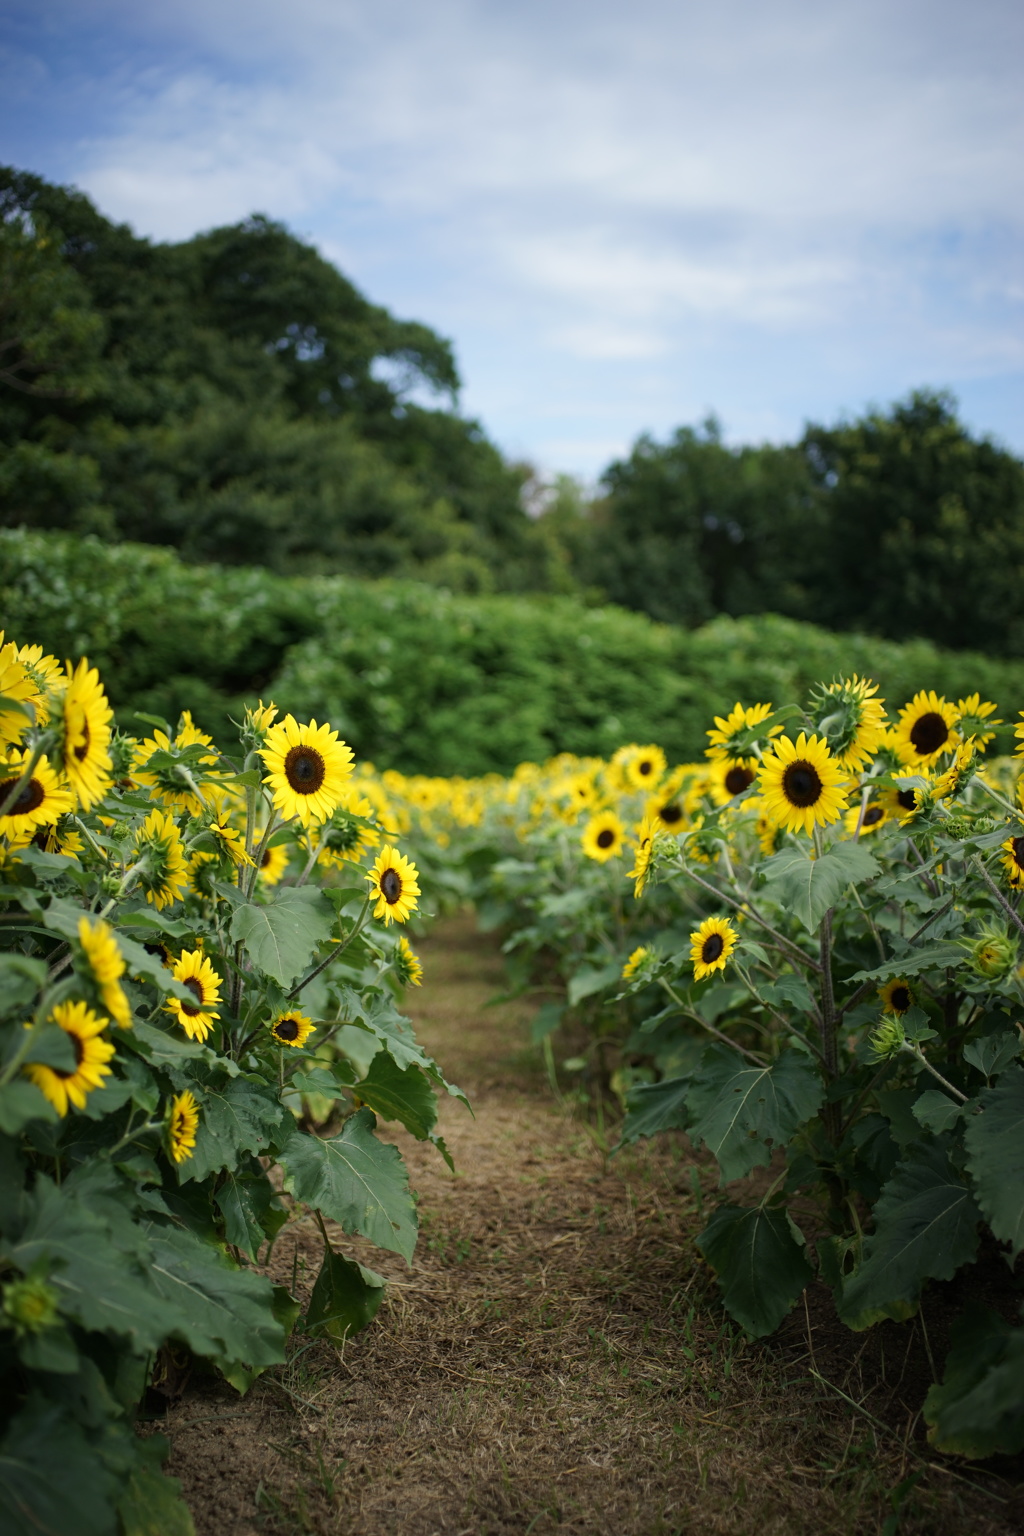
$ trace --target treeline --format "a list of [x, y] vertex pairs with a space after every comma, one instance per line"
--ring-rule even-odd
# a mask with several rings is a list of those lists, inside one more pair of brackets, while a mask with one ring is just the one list
[[680, 429], [664, 444], [642, 437], [628, 457], [609, 466], [593, 499], [564, 477], [538, 517], [523, 510], [529, 468], [508, 464], [479, 427], [456, 410], [458, 376], [450, 344], [423, 324], [397, 319], [369, 301], [314, 249], [262, 215], [176, 244], [151, 243], [103, 217], [85, 196], [27, 173], [0, 169], [0, 522], [167, 545], [190, 561], [261, 565], [277, 573], [412, 578], [460, 593], [560, 593], [615, 604], [691, 629], [718, 615], [777, 614], [834, 629], [1024, 656], [1024, 466], [1014, 455], [965, 429], [947, 395], [920, 392], [888, 409], [828, 427], [811, 425], [794, 445], [727, 446], [715, 421]]
[[923, 641], [896, 643], [827, 631], [778, 616], [722, 617], [688, 632], [615, 607], [591, 608], [570, 597], [460, 596], [421, 583], [333, 577], [280, 577], [259, 569], [186, 564], [169, 551], [66, 535], [3, 530], [0, 534], [0, 611], [9, 639], [40, 643], [62, 657], [87, 654], [100, 668], [122, 727], [136, 734], [151, 729], [134, 712], [174, 719], [184, 707], [221, 741], [231, 739], [230, 720], [261, 695], [304, 718], [330, 719], [360, 755], [382, 768], [452, 774], [508, 773], [523, 759], [543, 760], [561, 750], [607, 756], [626, 740], [659, 742], [675, 761], [701, 758], [712, 719], [737, 701], [781, 703], [803, 697], [814, 681], [853, 671], [876, 678], [894, 710], [921, 688], [934, 688], [954, 701], [977, 690], [1000, 705], [1004, 722], [992, 750], [1013, 750], [1012, 724], [1024, 702], [1024, 664], [943, 650]]

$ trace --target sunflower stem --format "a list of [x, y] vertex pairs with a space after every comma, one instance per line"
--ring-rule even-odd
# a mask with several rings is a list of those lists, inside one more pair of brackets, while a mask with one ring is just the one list
[[815, 970], [819, 969], [818, 962], [808, 955], [770, 925], [760, 914], [750, 900], [738, 901], [722, 892], [710, 883], [705, 881], [684, 863], [683, 868], [684, 874], [707, 892], [745, 915], [753, 918], [765, 932], [771, 934], [784, 954], [790, 958], [808, 966]]
[[746, 1059], [762, 1069], [768, 1065], [764, 1057], [745, 1048], [702, 1018], [688, 1007], [666, 978], [659, 978], [659, 983], [683, 1014], [720, 1041], [728, 1045]]
[[918, 1044], [905, 1041], [900, 1049], [903, 1053], [911, 1055], [949, 1092], [961, 1103], [968, 1103], [968, 1096], [959, 1090], [932, 1065], [925, 1056]]
[[1024, 934], [1024, 923], [1016, 910], [1000, 891], [992, 879], [980, 858], [975, 856], [972, 861], [991, 892], [996, 898], [999, 904], [1021, 934]]
[[294, 986], [288, 994], [286, 1000], [291, 1002], [313, 980], [331, 964], [352, 943], [363, 927], [370, 908], [371, 893], [364, 898], [363, 905], [357, 920], [347, 937], [335, 946], [321, 962]]
[[245, 891], [246, 899], [251, 901], [262, 865], [262, 859], [266, 851], [271, 837], [284, 823], [278, 821], [271, 815], [259, 845], [252, 857], [253, 861], [253, 867]]

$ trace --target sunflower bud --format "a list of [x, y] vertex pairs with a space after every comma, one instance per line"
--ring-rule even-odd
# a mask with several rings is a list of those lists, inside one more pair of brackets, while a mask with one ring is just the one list
[[906, 1039], [904, 1027], [897, 1017], [887, 1017], [870, 1037], [869, 1044], [876, 1057], [880, 1059], [888, 1059], [898, 1054], [905, 1045]]
[[1016, 964], [1017, 954], [1017, 944], [1004, 932], [997, 930], [988, 930], [983, 932], [977, 943], [972, 948], [969, 963], [977, 975], [986, 979], [997, 979], [1008, 974]]
[[20, 1336], [39, 1333], [55, 1325], [57, 1321], [57, 1294], [49, 1284], [41, 1278], [29, 1276], [3, 1287], [2, 1313]]

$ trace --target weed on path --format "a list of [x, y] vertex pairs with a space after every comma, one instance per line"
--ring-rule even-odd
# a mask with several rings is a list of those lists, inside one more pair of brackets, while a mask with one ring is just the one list
[[[434, 1151], [398, 1133], [420, 1201], [422, 1233], [412, 1269], [334, 1230], [336, 1247], [387, 1273], [392, 1287], [375, 1323], [341, 1349], [295, 1336], [291, 1361], [239, 1398], [222, 1384], [195, 1382], [172, 1403], [161, 1428], [173, 1441], [169, 1470], [182, 1479], [200, 1536], [246, 1536], [256, 1532], [313, 1533], [317, 1536], [545, 1536], [554, 1532], [663, 1536], [675, 1533], [987, 1535], [1024, 1528], [1006, 1479], [932, 1461], [914, 1420], [900, 1411], [898, 1390], [872, 1376], [834, 1344], [817, 1302], [776, 1340], [754, 1346], [726, 1319], [693, 1242], [718, 1178], [702, 1166], [695, 1181], [689, 1144], [667, 1138], [607, 1159], [588, 1130], [553, 1104], [539, 1060], [528, 1049], [527, 1005], [485, 1006], [502, 985], [500, 955], [464, 918], [439, 924], [422, 948], [427, 985], [408, 1001], [424, 1044], [470, 1095], [477, 1118], [451, 1100], [441, 1125], [459, 1172], [453, 1178]], [[271, 1273], [308, 1295], [322, 1246], [312, 1219], [286, 1227], [274, 1250]]]

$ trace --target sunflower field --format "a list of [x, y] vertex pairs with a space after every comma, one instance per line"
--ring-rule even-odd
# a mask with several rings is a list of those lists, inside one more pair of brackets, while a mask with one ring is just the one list
[[[0, 971], [0, 1501], [5, 1532], [84, 1536], [187, 1536], [192, 1520], [161, 1468], [167, 1442], [134, 1434], [135, 1411], [146, 1389], [185, 1351], [241, 1390], [283, 1358], [293, 1328], [342, 1339], [372, 1320], [384, 1292], [381, 1277], [332, 1248], [326, 1219], [410, 1260], [418, 1229], [402, 1154], [375, 1134], [378, 1115], [437, 1145], [435, 1088], [464, 1098], [423, 1050], [398, 1006], [404, 986], [421, 981], [421, 965], [400, 928], [419, 905], [418, 870], [390, 838], [390, 812], [380, 782], [355, 770], [351, 751], [328, 725], [302, 724], [268, 704], [246, 711], [235, 754], [222, 754], [185, 714], [174, 726], [156, 718], [143, 741], [116, 732], [99, 673], [84, 658], [74, 665], [0, 637]], [[314, 1212], [325, 1244], [307, 1312], [258, 1270], [295, 1207]]]
[[[922, 1407], [932, 1443], [942, 1452], [978, 1458], [1024, 1449], [1024, 1342], [1016, 1261], [1024, 1245], [1024, 974], [1020, 894], [1024, 887], [1024, 723], [1016, 726], [1020, 756], [987, 760], [997, 709], [976, 694], [953, 703], [925, 689], [889, 718], [873, 684], [855, 676], [816, 686], [805, 704], [741, 706], [715, 720], [704, 760], [671, 767], [659, 746], [627, 745], [608, 761], [566, 757], [475, 782], [414, 779], [393, 786], [417, 849], [447, 852], [484, 924], [502, 931], [513, 984], [538, 996], [534, 1034], [556, 1075], [555, 1040], [570, 1039], [574, 1053], [559, 1064], [570, 1094], [599, 1112], [607, 1086], [623, 1101], [622, 1143], [681, 1129], [717, 1160], [723, 1195], [698, 1242], [728, 1312], [753, 1338], [773, 1333], [816, 1277], [831, 1289], [839, 1318], [853, 1331], [929, 1313], [928, 1283], [966, 1274], [971, 1302], [952, 1325], [950, 1351]], [[984, 1261], [996, 1254], [1005, 1284], [981, 1283]]]

